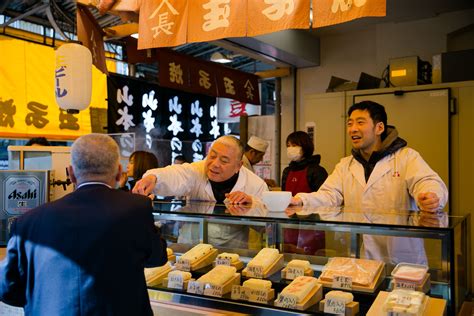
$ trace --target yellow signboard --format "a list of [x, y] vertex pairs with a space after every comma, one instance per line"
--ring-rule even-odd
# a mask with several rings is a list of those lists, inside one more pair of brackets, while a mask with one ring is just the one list
[[[91, 132], [91, 124], [89, 108], [73, 115], [59, 109], [55, 99], [55, 53], [52, 47], [41, 45], [11, 38], [4, 36], [0, 36], [0, 137], [24, 137], [43, 136], [53, 139], [72, 139]], [[107, 108], [107, 93], [106, 76], [93, 66], [92, 77], [92, 95], [90, 107]], [[116, 69], [112, 62], [107, 69]]]

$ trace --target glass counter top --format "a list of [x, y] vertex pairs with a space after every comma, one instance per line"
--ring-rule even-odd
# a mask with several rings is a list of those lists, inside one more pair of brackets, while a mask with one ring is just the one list
[[357, 210], [341, 207], [337, 208], [333, 207], [307, 208], [299, 206], [290, 206], [281, 212], [274, 212], [270, 211], [264, 206], [253, 207], [246, 205], [241, 205], [219, 204], [209, 202], [178, 200], [170, 201], [154, 201], [153, 206], [156, 213], [203, 217], [212, 217], [234, 219], [245, 219], [265, 221], [276, 221], [288, 223], [328, 223], [353, 224], [373, 226], [422, 227], [433, 229], [451, 230], [463, 221], [464, 217], [460, 216], [449, 216], [444, 212], [439, 212], [434, 214], [420, 211], [404, 210]]

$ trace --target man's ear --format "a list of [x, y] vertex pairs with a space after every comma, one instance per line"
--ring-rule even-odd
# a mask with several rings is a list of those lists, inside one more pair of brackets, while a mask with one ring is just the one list
[[72, 183], [76, 185], [77, 185], [77, 179], [74, 173], [73, 169], [71, 165], [70, 164], [67, 168], [69, 175], [69, 177]]
[[385, 131], [385, 126], [383, 122], [378, 122], [375, 127], [376, 127], [376, 135], [379, 136]]
[[117, 172], [115, 180], [118, 182], [119, 181], [120, 181], [122, 173], [122, 166], [119, 162], [118, 168], [118, 172]]

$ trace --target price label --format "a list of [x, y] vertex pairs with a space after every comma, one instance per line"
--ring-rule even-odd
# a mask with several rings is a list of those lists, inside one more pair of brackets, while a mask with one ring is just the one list
[[304, 268], [298, 267], [287, 267], [286, 272], [286, 279], [293, 280], [297, 277], [302, 276], [304, 276]]
[[243, 287], [239, 285], [234, 285], [232, 286], [231, 299], [236, 300], [243, 300], [248, 301], [249, 298], [246, 293], [246, 288]]
[[204, 294], [204, 284], [196, 281], [189, 281], [188, 283], [187, 292], [196, 294], [200, 294], [200, 295]]
[[396, 304], [400, 305], [407, 306], [411, 305], [411, 301], [412, 299], [411, 295], [398, 295], [396, 299]]
[[183, 289], [183, 278], [181, 274], [176, 274], [174, 275], [168, 275], [168, 288], [179, 289]]
[[287, 296], [280, 294], [275, 302], [275, 305], [279, 307], [287, 308], [291, 309], [295, 309], [297, 302], [297, 301], [296, 297]]
[[191, 264], [189, 260], [185, 259], [179, 259], [176, 263], [176, 269], [180, 270], [181, 271], [191, 271]]
[[335, 288], [347, 290], [351, 291], [352, 289], [352, 277], [334, 275], [333, 278], [332, 287]]
[[249, 299], [247, 299], [251, 302], [262, 303], [266, 304], [268, 302], [267, 297], [268, 299], [268, 293], [266, 290], [248, 289], [247, 291], [249, 295], [248, 294]]
[[416, 290], [416, 284], [409, 282], [398, 281], [394, 281], [394, 288], [397, 289], [401, 289]]
[[221, 285], [206, 284], [204, 287], [204, 295], [218, 297], [222, 297], [223, 293], [223, 289]]
[[345, 315], [345, 304], [344, 300], [336, 298], [330, 298], [325, 300], [324, 311], [324, 313], [334, 314], [339, 315]]
[[221, 265], [230, 266], [231, 264], [231, 260], [227, 258], [217, 258], [216, 261], [216, 265]]
[[409, 314], [401, 312], [395, 312], [391, 311], [393, 312], [389, 312], [388, 311], [387, 316], [409, 316]]
[[247, 266], [247, 270], [246, 275], [247, 277], [262, 278], [263, 278], [263, 267], [261, 266]]

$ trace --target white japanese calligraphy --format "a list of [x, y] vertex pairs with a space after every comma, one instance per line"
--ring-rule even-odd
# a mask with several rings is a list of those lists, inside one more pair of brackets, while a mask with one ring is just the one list
[[331, 9], [332, 13], [336, 13], [340, 10], [342, 12], [344, 12], [348, 10], [352, 7], [353, 2], [356, 7], [360, 7], [366, 4], [367, 0], [333, 0], [333, 3]]
[[229, 127], [228, 123], [224, 123], [224, 135], [227, 135], [231, 133], [231, 129]]
[[165, 5], [166, 5], [168, 9], [171, 13], [175, 15], [179, 15], [179, 13], [169, 2], [169, 0], [162, 0], [160, 4], [153, 12], [149, 17], [149, 19], [153, 19], [161, 10], [164, 4]]
[[209, 2], [203, 5], [203, 9], [211, 11], [203, 16], [205, 21], [202, 27], [203, 30], [207, 32], [223, 27], [229, 27], [229, 22], [228, 18], [230, 14], [230, 0], [210, 0]]
[[177, 114], [173, 114], [175, 115], [169, 117], [171, 123], [168, 127], [168, 130], [173, 132], [173, 135], [176, 136], [179, 132], [183, 132], [184, 131], [181, 126], [182, 126], [182, 124], [178, 119]]
[[134, 137], [132, 137], [133, 134], [128, 133], [126, 134], [121, 134], [119, 139], [121, 152], [121, 156], [125, 157], [129, 157], [134, 150]]
[[195, 137], [199, 137], [199, 135], [203, 134], [202, 129], [202, 127], [199, 121], [199, 120], [198, 116], [197, 118], [191, 120], [191, 121], [193, 125], [194, 126], [190, 129], [190, 133], [193, 133], [197, 136]]
[[142, 99], [142, 107], [145, 108], [148, 106], [154, 111], [157, 109], [158, 103], [158, 101], [155, 97], [154, 99], [155, 93], [155, 91], [153, 90], [148, 93], [150, 94], [143, 94]]
[[145, 141], [146, 139], [146, 144], [149, 149], [151, 149], [152, 145], [152, 139], [150, 135], [148, 134], [146, 134]]
[[181, 114], [182, 110], [182, 106], [179, 102], [178, 104], [178, 97], [176, 96], [171, 99], [169, 99], [169, 111], [172, 112], [174, 111], [175, 112], [178, 114]]
[[198, 117], [202, 117], [203, 115], [203, 110], [200, 106], [199, 100], [194, 101], [196, 102], [191, 103], [191, 114], [193, 115], [197, 115]]
[[173, 151], [178, 150], [176, 151], [181, 151], [182, 149], [182, 141], [177, 137], [173, 137], [170, 142], [171, 148]]
[[124, 107], [123, 109], [118, 109], [118, 113], [122, 116], [116, 121], [116, 125], [119, 125], [117, 126], [123, 125], [124, 130], [127, 131], [131, 126], [135, 126], [135, 125], [132, 120], [133, 120], [133, 115], [129, 114], [128, 113], [128, 107]]
[[203, 160], [204, 156], [201, 154], [202, 150], [202, 146], [203, 148], [201, 141], [198, 139], [196, 139], [192, 144], [192, 150], [194, 151], [193, 156], [193, 161], [198, 161]]
[[144, 119], [144, 124], [146, 131], [146, 133], [149, 133], [155, 126], [154, 127], [155, 117], [154, 119], [152, 110], [148, 110], [147, 112], [143, 112], [142, 115]]
[[218, 111], [217, 104], [216, 104], [210, 107], [210, 117], [212, 118], [216, 118], [217, 116]]
[[129, 88], [125, 85], [122, 89], [122, 91], [119, 89], [117, 89], [117, 101], [119, 104], [123, 102], [127, 104], [125, 105], [131, 106], [133, 103], [133, 95], [128, 95]]
[[295, 5], [294, 4], [294, 0], [267, 0], [263, 1], [267, 4], [271, 5], [261, 12], [269, 19], [273, 21], [277, 21], [281, 19], [284, 15], [285, 14], [290, 15], [294, 10]]
[[218, 139], [217, 138], [220, 134], [220, 128], [217, 120], [213, 120], [211, 123], [212, 128], [209, 133], [212, 135], [213, 135], [214, 139]]
[[167, 35], [170, 35], [175, 34], [171, 31], [175, 23], [173, 22], [168, 22], [168, 16], [169, 16], [168, 12], [166, 12], [158, 15], [158, 25], [153, 27], [152, 28], [153, 34], [153, 38], [156, 38], [162, 32]]

